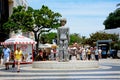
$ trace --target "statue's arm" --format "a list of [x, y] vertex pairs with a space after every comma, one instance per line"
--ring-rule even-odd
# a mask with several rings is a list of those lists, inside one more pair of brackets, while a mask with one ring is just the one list
[[69, 31], [69, 27], [68, 30], [68, 34], [67, 32], [68, 42], [70, 42], [70, 38]]
[[59, 46], [60, 38], [60, 31], [58, 27], [57, 34], [57, 43]]

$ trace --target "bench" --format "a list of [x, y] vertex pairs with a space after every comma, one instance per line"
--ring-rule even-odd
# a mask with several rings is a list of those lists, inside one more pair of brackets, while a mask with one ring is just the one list
[[[5, 64], [7, 64], [11, 65], [16, 64], [18, 63], [16, 62], [10, 61]], [[32, 64], [32, 62], [20, 62], [20, 64]]]

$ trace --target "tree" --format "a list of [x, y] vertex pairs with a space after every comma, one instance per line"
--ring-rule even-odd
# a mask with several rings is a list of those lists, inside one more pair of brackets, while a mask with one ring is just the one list
[[4, 23], [4, 26], [3, 24], [5, 30], [9, 32], [7, 32], [8, 34], [13, 31], [15, 32], [15, 33], [19, 31], [17, 30], [20, 30], [25, 31], [25, 27], [27, 27], [31, 29], [33, 27], [32, 24], [33, 26], [33, 21], [34, 21], [31, 14], [29, 13], [28, 12], [30, 8], [28, 6], [28, 11], [25, 11], [25, 8], [22, 6], [17, 6], [19, 7], [14, 7], [13, 10], [13, 14], [11, 15], [6, 23]]
[[[59, 19], [61, 16], [59, 13], [55, 13], [48, 8], [48, 7], [43, 5], [41, 9], [37, 10], [34, 10], [33, 15], [35, 23], [34, 25], [35, 25], [33, 30], [31, 31], [33, 31], [35, 35], [35, 39], [39, 44], [39, 38], [41, 33], [44, 32], [48, 32], [53, 29], [56, 29], [60, 26]], [[38, 47], [38, 44], [37, 45]]]
[[78, 43], [82, 43], [81, 36], [79, 34], [75, 33], [74, 34], [70, 34], [70, 43], [68, 44], [72, 44], [76, 42]]
[[[57, 34], [58, 33], [52, 32], [48, 33], [45, 34], [44, 33], [40, 36], [43, 37], [41, 39], [42, 42], [41, 43], [43, 42], [46, 43], [51, 43], [52, 45], [52, 40], [56, 38]], [[42, 39], [46, 39], [44, 41]]]
[[43, 5], [41, 8], [42, 9], [38, 9], [36, 10], [30, 7], [29, 6], [27, 10], [24, 10], [26, 9], [22, 6], [18, 6], [18, 7], [13, 9], [13, 13], [10, 17], [7, 23], [4, 24], [4, 28], [7, 30], [13, 31], [17, 31], [16, 32], [21, 29], [23, 32], [30, 31], [34, 32], [35, 40], [36, 42], [37, 40], [36, 49], [38, 49], [39, 43], [40, 34], [44, 32], [48, 32], [53, 29], [57, 29], [60, 26], [59, 19], [61, 16], [61, 14], [57, 13], [56, 13], [51, 10], [46, 6]]
[[119, 3], [115, 6], [118, 7], [117, 9], [120, 9], [119, 7], [120, 5], [120, 3]]
[[115, 44], [119, 39], [119, 35], [114, 34], [110, 34], [103, 32], [95, 32], [97, 33], [92, 33], [90, 36], [90, 38], [86, 39], [86, 44], [88, 44], [92, 46], [95, 46], [97, 44], [93, 44], [98, 40], [107, 40], [112, 39], [112, 40]]
[[[75, 33], [74, 34], [70, 34], [70, 40], [69, 44], [72, 44], [76, 42], [80, 44], [84, 42], [82, 41], [85, 40], [85, 37], [81, 38], [81, 36], [79, 34]], [[46, 39], [45, 42], [45, 43], [50, 42], [48, 43], [52, 43], [52, 40], [57, 37], [57, 33], [53, 32], [45, 34], [40, 35], [42, 36], [41, 37]], [[42, 41], [42, 40], [41, 39], [41, 41]]]
[[[105, 29], [112, 29], [120, 27], [120, 8], [118, 8], [113, 12], [111, 12], [107, 18], [103, 23], [105, 25]], [[120, 5], [120, 3], [116, 5], [118, 6], [117, 7]]]

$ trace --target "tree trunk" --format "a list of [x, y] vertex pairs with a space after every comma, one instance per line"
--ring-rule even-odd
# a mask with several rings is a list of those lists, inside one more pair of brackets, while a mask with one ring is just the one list
[[37, 42], [36, 47], [36, 52], [38, 53], [39, 44], [39, 40], [37, 34], [37, 32], [34, 32], [35, 40]]

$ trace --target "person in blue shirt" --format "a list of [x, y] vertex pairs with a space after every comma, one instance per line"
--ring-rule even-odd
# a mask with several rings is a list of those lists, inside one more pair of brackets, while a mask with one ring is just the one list
[[3, 52], [3, 62], [5, 65], [5, 69], [8, 70], [9, 68], [9, 64], [6, 63], [9, 62], [11, 50], [6, 46], [8, 45], [4, 45]]

